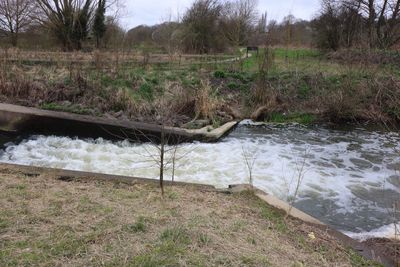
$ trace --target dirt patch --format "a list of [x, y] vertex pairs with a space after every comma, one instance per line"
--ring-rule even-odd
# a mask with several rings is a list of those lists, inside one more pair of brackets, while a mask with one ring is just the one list
[[357, 256], [324, 231], [294, 219], [286, 219], [281, 212], [267, 205], [250, 192], [244, 192], [236, 194], [223, 194], [212, 190], [190, 186], [167, 187], [165, 198], [160, 197], [159, 189], [155, 185], [147, 184], [128, 185], [116, 183], [77, 180], [70, 178], [63, 182], [47, 172], [37, 176], [26, 175], [14, 167], [0, 166], [0, 265], [5, 266], [17, 265], [86, 266], [90, 265], [141, 266], [371, 266], [372, 264]]

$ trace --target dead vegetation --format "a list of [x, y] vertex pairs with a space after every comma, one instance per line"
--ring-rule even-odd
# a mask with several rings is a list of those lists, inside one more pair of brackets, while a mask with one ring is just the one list
[[[0, 101], [15, 104], [40, 108], [121, 119], [153, 122], [155, 111], [165, 105], [171, 110], [170, 125], [179, 126], [192, 125], [194, 121], [200, 119], [216, 126], [235, 119], [250, 118], [257, 120], [262, 120], [282, 122], [294, 120], [300, 122], [306, 117], [309, 122], [317, 120], [339, 123], [351, 121], [381, 123], [390, 126], [400, 122], [400, 112], [398, 104], [400, 100], [400, 81], [395, 71], [371, 63], [357, 66], [332, 63], [320, 58], [315, 59], [314, 52], [306, 50], [301, 53], [308, 53], [310, 58], [302, 57], [290, 50], [284, 51], [269, 48], [260, 52], [259, 58], [255, 57], [239, 62], [227, 62], [219, 64], [205, 64], [186, 66], [180, 66], [172, 62], [163, 67], [149, 63], [140, 66], [128, 64], [129, 55], [97, 52], [92, 56], [79, 52], [68, 60], [52, 64], [37, 64], [29, 59], [14, 61], [3, 58], [0, 74]], [[82, 63], [77, 63], [72, 60], [84, 57]]]
[[250, 192], [228, 195], [189, 186], [166, 187], [165, 197], [161, 198], [156, 185], [131, 185], [83, 180], [79, 181], [72, 178], [57, 180], [49, 173], [43, 173], [38, 176], [26, 175], [11, 167], [0, 166], [0, 266], [23, 265], [82, 266], [94, 265], [111, 266], [297, 266], [372, 266], [369, 263], [344, 247], [326, 233], [314, 227], [293, 219], [284, 219], [284, 214], [270, 207], [256, 197]]
[[400, 120], [400, 112], [398, 105], [400, 98], [400, 80], [394, 76], [390, 75], [385, 75], [368, 69], [361, 73], [351, 71], [338, 75], [333, 75], [327, 76], [322, 72], [318, 72], [313, 74], [309, 74], [298, 72], [292, 74], [291, 78], [283, 77], [273, 77], [266, 79], [266, 81], [256, 83], [252, 96], [253, 103], [257, 107], [251, 116], [253, 119], [262, 120], [268, 119], [274, 114], [306, 113], [319, 115], [320, 120], [338, 123], [343, 122], [370, 122], [386, 124], [397, 124]]

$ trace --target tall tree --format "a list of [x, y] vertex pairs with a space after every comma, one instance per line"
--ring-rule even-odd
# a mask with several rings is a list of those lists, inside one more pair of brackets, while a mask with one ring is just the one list
[[74, 22], [73, 27], [72, 35], [71, 35], [74, 48], [78, 50], [82, 49], [82, 41], [86, 40], [88, 36], [89, 28], [89, 22], [91, 14], [91, 0], [87, 0], [82, 8], [76, 11], [77, 14]]
[[251, 34], [257, 19], [257, 0], [238, 0], [231, 2], [227, 2], [224, 7], [223, 15], [223, 26], [224, 24], [223, 32], [225, 36], [230, 42], [233, 46], [238, 46], [247, 44], [248, 39]]
[[325, 49], [337, 50], [340, 46], [340, 21], [338, 13], [339, 11], [338, 7], [335, 1], [329, 0], [322, 0], [322, 6], [321, 15], [316, 19], [312, 23], [314, 30], [316, 36], [315, 36], [318, 47]]
[[266, 33], [267, 31], [267, 12], [266, 12], [262, 14], [260, 19], [259, 20], [257, 25], [257, 29], [258, 33]]
[[42, 23], [50, 29], [61, 44], [64, 51], [70, 51], [74, 49], [81, 49], [82, 42], [87, 38], [90, 20], [91, 21], [93, 12], [96, 6], [97, 1], [93, 0], [35, 0], [42, 13], [38, 18]]
[[31, 16], [33, 12], [34, 7], [31, 0], [0, 0], [0, 29], [6, 36], [10, 38], [11, 43], [15, 48], [18, 44], [18, 40], [20, 32], [25, 30], [31, 24], [32, 20]]
[[99, 48], [101, 39], [103, 38], [106, 32], [107, 28], [105, 19], [106, 7], [106, 0], [99, 0], [98, 3], [95, 13], [93, 28], [93, 34], [96, 40], [96, 48]]
[[196, 0], [193, 4], [187, 11], [183, 17], [182, 22], [184, 28], [183, 39], [183, 45], [185, 50], [188, 51], [202, 53], [207, 53], [213, 50], [219, 50], [219, 43], [222, 39], [219, 27], [219, 20], [221, 15], [222, 7], [218, 0]]

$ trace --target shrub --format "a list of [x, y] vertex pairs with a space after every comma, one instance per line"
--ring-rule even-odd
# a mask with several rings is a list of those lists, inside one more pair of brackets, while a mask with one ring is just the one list
[[219, 78], [223, 79], [227, 77], [226, 73], [224, 71], [218, 70], [214, 72], [214, 76], [215, 78]]
[[238, 89], [240, 87], [239, 84], [238, 84], [235, 82], [232, 82], [228, 83], [227, 87], [232, 90], [234, 89]]

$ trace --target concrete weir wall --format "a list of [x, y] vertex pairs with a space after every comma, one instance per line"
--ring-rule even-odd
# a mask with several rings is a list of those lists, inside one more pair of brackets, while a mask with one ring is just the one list
[[236, 126], [238, 122], [230, 122], [217, 129], [210, 129], [206, 127], [198, 130], [193, 130], [171, 127], [163, 127], [159, 125], [137, 122], [127, 121], [75, 114], [63, 112], [50, 111], [14, 105], [0, 103], [0, 131], [11, 133], [59, 134], [64, 135], [95, 138], [102, 137], [110, 139], [140, 139], [146, 142], [148, 138], [157, 139], [163, 130], [170, 142], [186, 142], [193, 141], [216, 142]]

